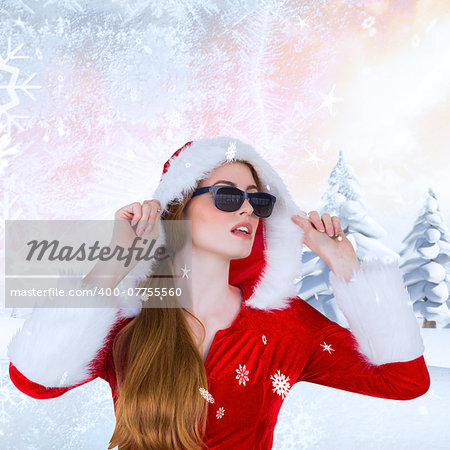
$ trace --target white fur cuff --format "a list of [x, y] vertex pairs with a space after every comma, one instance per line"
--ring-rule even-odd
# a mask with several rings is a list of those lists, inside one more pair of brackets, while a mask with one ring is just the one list
[[[75, 385], [89, 378], [92, 370], [89, 365], [94, 359], [97, 353], [103, 346], [106, 337], [122, 311], [121, 307], [138, 308], [140, 302], [138, 297], [111, 297], [98, 295], [89, 299], [99, 307], [58, 307], [52, 307], [57, 299], [60, 306], [61, 299], [50, 297], [40, 300], [39, 304], [47, 307], [35, 307], [20, 329], [15, 333], [8, 346], [8, 356], [10, 360], [19, 371], [30, 380], [46, 387], [66, 387]], [[83, 282], [81, 277], [73, 278], [67, 278], [58, 279], [58, 286], [67, 289], [86, 289], [90, 287]], [[69, 302], [75, 300], [67, 298]]]
[[353, 272], [352, 278], [347, 283], [343, 277], [339, 277], [330, 271], [330, 283], [333, 290], [336, 302], [346, 318], [352, 332], [358, 343], [359, 350], [372, 364], [379, 365], [392, 362], [409, 361], [417, 358], [423, 354], [424, 346], [408, 292], [404, 285], [402, 275], [397, 263], [384, 263], [378, 259], [364, 261], [360, 264], [361, 268]]

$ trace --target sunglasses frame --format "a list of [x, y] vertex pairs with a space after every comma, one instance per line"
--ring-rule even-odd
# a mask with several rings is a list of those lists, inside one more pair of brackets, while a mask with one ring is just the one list
[[[253, 212], [256, 216], [264, 218], [270, 217], [273, 211], [274, 206], [276, 201], [276, 197], [271, 194], [264, 192], [256, 192], [250, 193], [243, 191], [236, 187], [227, 185], [217, 185], [213, 186], [210, 186], [198, 188], [193, 193], [192, 197], [206, 193], [213, 192], [214, 198], [214, 203], [217, 209], [226, 212], [233, 212], [239, 210], [247, 197], [253, 208]], [[235, 210], [231, 211], [226, 211], [219, 208], [216, 202], [216, 195], [219, 188], [229, 188], [237, 190], [243, 194], [241, 203]], [[257, 194], [263, 194], [267, 195], [271, 198], [272, 202], [272, 210], [268, 216], [264, 216], [258, 215], [255, 211], [255, 207], [252, 202], [253, 202], [253, 196]]]

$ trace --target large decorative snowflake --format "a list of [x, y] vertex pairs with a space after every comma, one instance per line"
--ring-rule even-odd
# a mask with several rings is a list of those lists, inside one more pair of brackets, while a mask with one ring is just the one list
[[237, 375], [236, 374], [236, 379], [239, 379], [239, 385], [242, 383], [245, 387], [246, 381], [249, 381], [249, 378], [247, 376], [249, 372], [249, 370], [246, 370], [246, 366], [244, 363], [243, 367], [240, 363], [239, 365], [239, 369], [236, 369]]
[[20, 69], [9, 64], [9, 62], [15, 59], [27, 59], [31, 57], [27, 56], [19, 56], [16, 54], [20, 51], [24, 44], [22, 43], [13, 50], [11, 50], [11, 38], [8, 38], [8, 45], [7, 54], [4, 60], [0, 54], [0, 79], [5, 83], [0, 85], [0, 90], [4, 91], [6, 95], [2, 95], [0, 101], [0, 121], [6, 120], [8, 136], [11, 132], [11, 125], [14, 124], [20, 129], [22, 128], [16, 119], [25, 119], [29, 117], [23, 116], [15, 115], [10, 112], [13, 108], [17, 107], [20, 103], [18, 91], [22, 91], [30, 97], [34, 102], [36, 100], [30, 92], [33, 89], [39, 89], [42, 87], [28, 84], [35, 76], [35, 72], [31, 75], [23, 82], [19, 84], [19, 79]]
[[272, 382], [273, 387], [273, 392], [275, 392], [279, 395], [281, 395], [283, 399], [285, 398], [291, 387], [289, 381], [290, 378], [285, 375], [279, 372], [281, 371], [277, 369], [277, 373], [276, 373], [270, 377], [273, 381]]

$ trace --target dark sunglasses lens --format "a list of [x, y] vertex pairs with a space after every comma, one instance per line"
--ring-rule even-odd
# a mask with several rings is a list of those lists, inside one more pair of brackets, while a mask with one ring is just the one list
[[237, 189], [232, 187], [222, 187], [217, 190], [216, 197], [216, 204], [218, 208], [224, 211], [231, 212], [236, 211], [240, 207], [243, 202], [243, 196], [241, 192]]
[[[240, 208], [243, 202], [243, 193], [235, 187], [222, 187], [217, 190], [216, 197], [216, 204], [218, 208], [224, 211], [231, 212], [235, 211]], [[273, 207], [273, 202], [272, 197], [265, 193], [255, 193], [250, 202], [256, 215], [260, 217], [268, 217], [271, 215]]]
[[255, 195], [254, 194], [251, 203], [254, 209], [255, 214], [261, 217], [267, 217], [271, 214], [273, 206], [272, 202], [272, 198], [268, 195], [264, 193], [259, 193]]

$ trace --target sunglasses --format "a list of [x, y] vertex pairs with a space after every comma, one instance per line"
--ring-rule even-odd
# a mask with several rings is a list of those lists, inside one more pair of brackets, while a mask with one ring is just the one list
[[209, 192], [213, 192], [215, 206], [220, 210], [227, 212], [237, 211], [242, 205], [246, 198], [248, 198], [251, 205], [252, 205], [254, 214], [259, 217], [266, 218], [271, 215], [276, 199], [276, 197], [270, 194], [263, 192], [248, 193], [235, 187], [215, 185], [215, 186], [202, 187], [195, 190], [192, 197]]

